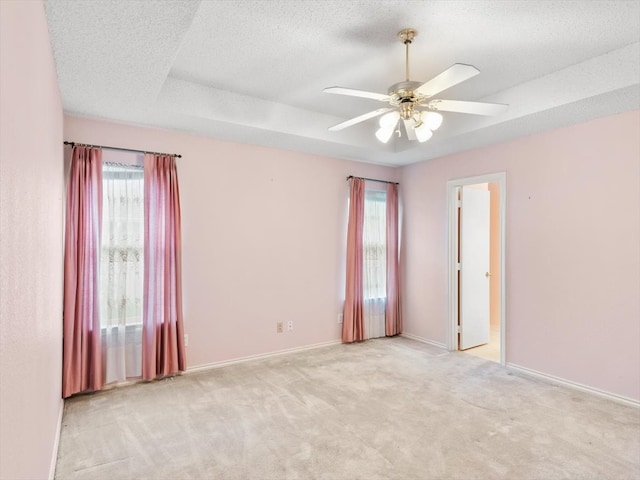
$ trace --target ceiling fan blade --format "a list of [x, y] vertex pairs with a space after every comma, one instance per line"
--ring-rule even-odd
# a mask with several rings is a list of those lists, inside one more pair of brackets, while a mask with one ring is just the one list
[[480, 73], [478, 69], [471, 65], [461, 64], [455, 64], [432, 79], [426, 82], [417, 88], [415, 92], [426, 97], [430, 97], [451, 87], [471, 78]]
[[417, 140], [417, 137], [415, 133], [413, 121], [405, 119], [406, 120], [403, 120], [407, 137], [410, 140]]
[[370, 112], [364, 114], [341, 123], [333, 126], [328, 129], [330, 131], [338, 131], [356, 124], [383, 114], [389, 112], [393, 110], [392, 108], [382, 108], [374, 111]]
[[359, 90], [341, 87], [330, 87], [323, 89], [324, 93], [338, 94], [342, 95], [355, 96], [359, 97], [368, 98], [380, 101], [387, 101], [390, 99], [389, 95]]
[[504, 104], [488, 103], [451, 100], [441, 100], [437, 99], [429, 102], [428, 107], [437, 111], [444, 111], [480, 115], [485, 115], [489, 116], [502, 114], [508, 109], [509, 105]]

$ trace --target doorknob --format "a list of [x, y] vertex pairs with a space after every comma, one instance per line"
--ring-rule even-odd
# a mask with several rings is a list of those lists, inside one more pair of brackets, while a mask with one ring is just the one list
[[488, 278], [492, 275], [488, 272], [486, 272], [485, 275], [486, 278]]

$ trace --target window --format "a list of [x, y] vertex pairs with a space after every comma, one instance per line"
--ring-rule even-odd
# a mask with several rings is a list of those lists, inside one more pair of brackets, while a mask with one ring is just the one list
[[365, 299], [384, 299], [386, 295], [386, 191], [366, 190], [365, 195], [363, 238], [363, 287]]
[[144, 168], [133, 165], [118, 164], [104, 162], [103, 167], [103, 201], [100, 270], [100, 320], [103, 332], [103, 362], [106, 367], [106, 383], [123, 380], [141, 375], [141, 355], [144, 257]]
[[101, 281], [100, 286], [102, 315], [101, 322], [104, 327], [118, 325], [142, 324], [142, 302], [144, 251], [144, 171], [141, 167], [106, 163], [103, 166], [103, 201], [101, 255]]
[[65, 279], [63, 331], [63, 393], [65, 397], [87, 390], [98, 390], [107, 384], [138, 376], [148, 380], [175, 374], [186, 369], [185, 353], [182, 341], [183, 322], [182, 313], [180, 246], [180, 205], [175, 155], [145, 153], [136, 156], [129, 153], [121, 159], [103, 156], [103, 149], [131, 152], [127, 149], [73, 145], [70, 169], [65, 234]]
[[347, 228], [346, 269], [344, 317], [342, 333], [342, 341], [347, 342], [359, 341], [377, 337], [398, 335], [402, 332], [402, 322], [399, 274], [398, 183], [350, 176], [349, 219]]
[[368, 338], [385, 336], [386, 281], [386, 191], [367, 189], [365, 193], [363, 237], [363, 292], [366, 328]]

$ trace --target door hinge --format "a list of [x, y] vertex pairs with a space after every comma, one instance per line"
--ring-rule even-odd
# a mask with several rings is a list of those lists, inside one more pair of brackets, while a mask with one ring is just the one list
[[461, 325], [457, 325], [456, 328], [456, 333], [460, 334], [461, 332]]
[[461, 263], [457, 262], [459, 263], [456, 263], [456, 270], [460, 271], [461, 269]]
[[457, 200], [457, 207], [460, 208], [462, 207], [462, 202], [461, 200]]

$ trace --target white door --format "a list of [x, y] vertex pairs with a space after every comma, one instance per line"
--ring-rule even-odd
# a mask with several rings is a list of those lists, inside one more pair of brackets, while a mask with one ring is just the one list
[[490, 337], [490, 302], [489, 287], [490, 261], [489, 257], [490, 249], [490, 191], [464, 186], [461, 190], [460, 225], [459, 249], [460, 255], [459, 307], [460, 329], [459, 349], [463, 350], [489, 343]]

